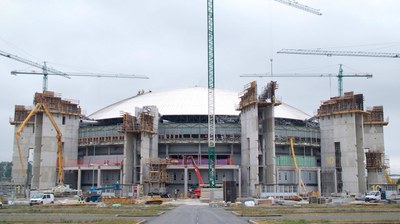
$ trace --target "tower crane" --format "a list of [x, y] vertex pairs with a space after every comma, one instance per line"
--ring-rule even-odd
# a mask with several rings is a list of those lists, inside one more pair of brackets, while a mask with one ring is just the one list
[[368, 79], [373, 77], [373, 75], [368, 73], [353, 73], [343, 74], [343, 71], [342, 64], [339, 65], [339, 70], [338, 74], [328, 73], [290, 73], [264, 74], [246, 74], [239, 76], [242, 77], [288, 77], [292, 78], [307, 77], [337, 77], [338, 79], [338, 96], [343, 96], [343, 78], [346, 77], [364, 77]]
[[[215, 167], [216, 163], [215, 140], [215, 63], [214, 56], [215, 58], [214, 49], [214, 0], [207, 0], [207, 31], [208, 60], [208, 97], [208, 162], [208, 174], [209, 184], [212, 189], [216, 186], [216, 171]], [[293, 0], [275, 0], [275, 1], [303, 10], [319, 15], [319, 10], [315, 9], [309, 7], [296, 2]]]
[[318, 15], [322, 15], [322, 13], [318, 12], [321, 10], [313, 8], [312, 8], [308, 6], [297, 2], [293, 0], [275, 0], [273, 1], [279, 2], [283, 4], [289, 5], [289, 6], [300, 9], [301, 10], [305, 11]]
[[52, 68], [48, 67], [47, 66], [46, 62], [43, 63], [43, 65], [39, 63], [34, 62], [27, 59], [22, 58], [16, 55], [11, 54], [0, 50], [0, 55], [6, 57], [32, 66], [38, 68], [42, 69], [43, 73], [43, 91], [46, 91], [47, 89], [47, 85], [48, 79], [47, 77], [49, 72], [55, 75], [57, 75], [62, 76], [66, 78], [70, 78], [69, 76], [62, 72]]
[[47, 64], [45, 61], [42, 66], [42, 64], [25, 59], [18, 56], [0, 50], [0, 55], [32, 66], [37, 68], [42, 69], [42, 72], [30, 71], [12, 71], [11, 74], [14, 75], [20, 74], [39, 75], [43, 75], [43, 91], [46, 91], [48, 88], [48, 76], [51, 75], [56, 75], [61, 76], [66, 78], [70, 78], [70, 76], [76, 76], [97, 77], [120, 78], [137, 78], [148, 79], [148, 77], [144, 76], [133, 75], [117, 74], [95, 73], [66, 73], [47, 66]]
[[351, 56], [372, 57], [381, 57], [396, 58], [400, 58], [400, 53], [396, 53], [376, 52], [372, 52], [352, 51], [338, 51], [324, 50], [318, 49], [314, 50], [310, 49], [283, 49], [279, 51], [276, 53], [291, 54], [314, 55], [338, 56]]

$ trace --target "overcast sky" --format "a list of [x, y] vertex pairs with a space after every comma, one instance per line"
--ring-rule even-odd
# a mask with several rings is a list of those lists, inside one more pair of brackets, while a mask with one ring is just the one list
[[[0, 50], [40, 63], [47, 61], [53, 68], [66, 72], [100, 72], [133, 74], [150, 76], [149, 80], [141, 79], [74, 78], [70, 79], [53, 76], [49, 77], [49, 90], [62, 94], [62, 98], [77, 99], [87, 115], [115, 102], [135, 95], [139, 89], [157, 91], [197, 86], [207, 86], [207, 0], [148, 0], [144, 1], [68, 0], [37, 0], [33, 1], [13, 0], [0, 0]], [[373, 79], [344, 78], [344, 90], [364, 94], [366, 106], [382, 105], [390, 123], [385, 129], [385, 148], [390, 160], [392, 173], [400, 173], [400, 156], [398, 152], [397, 132], [400, 128], [398, 97], [400, 93], [399, 75], [400, 59], [387, 58], [335, 57], [276, 54], [281, 48], [342, 50], [350, 51], [400, 52], [400, 0], [337, 0], [333, 1], [297, 0], [311, 7], [320, 9], [323, 15], [317, 16], [271, 0], [215, 0], [215, 44], [216, 88], [241, 91], [246, 83], [256, 79], [260, 87], [271, 80], [264, 78], [240, 78], [241, 74], [271, 72], [270, 59], [273, 59], [273, 73], [337, 73], [339, 64], [344, 64], [344, 73], [373, 73]], [[12, 76], [9, 71], [22, 69], [37, 70], [25, 64], [0, 56], [1, 89], [0, 100], [0, 161], [12, 161], [13, 129], [9, 122], [13, 116], [15, 104], [32, 105], [34, 93], [42, 90], [42, 77], [25, 75]], [[313, 116], [321, 102], [337, 95], [337, 78], [275, 78], [280, 86], [277, 93], [279, 99]]]

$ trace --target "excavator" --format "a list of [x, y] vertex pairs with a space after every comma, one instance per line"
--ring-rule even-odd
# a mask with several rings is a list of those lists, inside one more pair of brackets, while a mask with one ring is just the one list
[[204, 185], [203, 178], [202, 180], [201, 174], [195, 161], [193, 157], [194, 156], [188, 156], [184, 158], [184, 165], [187, 166], [187, 160], [190, 159], [192, 163], [195, 170], [195, 172], [199, 182], [199, 187], [196, 187], [193, 191], [192, 198], [200, 198], [201, 196], [201, 189]]
[[19, 156], [21, 165], [22, 176], [24, 177], [26, 176], [23, 158], [21, 149], [20, 140], [20, 136], [25, 126], [31, 118], [31, 117], [35, 115], [39, 112], [42, 111], [47, 115], [49, 119], [56, 131], [57, 145], [57, 160], [58, 166], [57, 181], [57, 185], [60, 186], [64, 186], [63, 165], [62, 144], [62, 134], [59, 128], [51, 114], [48, 108], [42, 103], [37, 103], [30, 113], [20, 125], [17, 130], [15, 134], [17, 143]]

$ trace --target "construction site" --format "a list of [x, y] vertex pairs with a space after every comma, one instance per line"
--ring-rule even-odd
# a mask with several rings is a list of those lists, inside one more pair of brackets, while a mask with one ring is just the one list
[[[282, 212], [275, 207], [288, 205], [329, 214], [330, 206], [342, 204], [363, 205], [362, 212], [373, 212], [366, 206], [377, 205], [400, 204], [400, 179], [390, 175], [389, 157], [385, 148], [385, 127], [389, 125], [389, 119], [385, 118], [384, 105], [366, 106], [370, 95], [355, 90], [343, 91], [343, 77], [373, 78], [371, 74], [344, 74], [340, 63], [338, 74], [313, 74], [301, 73], [285, 74], [273, 73], [271, 60], [271, 73], [244, 75], [240, 77], [267, 78], [262, 81], [243, 82], [241, 92], [215, 87], [214, 48], [214, 17], [213, 0], [207, 0], [208, 49], [207, 79], [208, 87], [173, 87], [168, 90], [140, 90], [127, 98], [118, 100], [89, 114], [85, 113], [79, 99], [69, 99], [68, 93], [58, 93], [47, 88], [47, 75], [54, 75], [67, 77], [75, 75], [49, 68], [46, 63], [37, 63], [0, 50], [0, 55], [39, 68], [43, 72], [25, 72], [13, 71], [12, 74], [26, 74], [43, 76], [43, 90], [33, 93], [32, 105], [15, 105], [10, 123], [13, 127], [13, 138], [11, 181], [0, 183], [0, 209], [4, 204], [15, 205], [30, 205], [30, 211], [37, 211], [32, 206], [37, 204], [44, 207], [78, 206], [85, 209], [111, 206], [115, 209], [147, 209], [144, 205], [151, 204], [166, 205], [161, 209], [157, 207], [153, 214], [137, 214], [137, 218], [163, 214], [169, 207], [184, 205], [207, 205], [211, 208], [223, 207], [237, 216], [255, 217], [274, 216], [273, 212]], [[280, 82], [276, 81], [278, 77], [333, 77], [338, 79], [338, 95], [322, 98], [313, 115], [291, 105], [280, 97]], [[398, 54], [383, 54], [371, 56], [371, 52], [356, 52], [291, 49], [282, 49], [276, 53], [310, 55], [384, 57], [398, 58]], [[287, 5], [317, 15], [322, 15], [319, 11], [291, 0], [274, 0]], [[81, 76], [123, 78], [149, 78], [147, 77], [89, 73]], [[397, 213], [399, 207], [388, 207], [388, 213]]]
[[277, 100], [278, 83], [273, 81], [268, 83], [259, 91], [255, 81], [246, 85], [241, 93], [216, 89], [216, 148], [215, 152], [216, 184], [214, 188], [209, 188], [209, 168], [207, 115], [205, 111], [207, 100], [196, 102], [196, 99], [207, 98], [207, 88], [198, 87], [159, 92], [140, 92], [135, 96], [115, 103], [87, 116], [81, 113], [79, 101], [62, 99], [60, 95], [49, 91], [34, 94], [34, 107], [15, 105], [15, 117], [10, 123], [15, 126], [15, 136], [13, 157], [12, 182], [18, 190], [17, 195], [28, 197], [27, 192], [35, 190], [71, 191], [80, 194], [94, 188], [102, 189], [119, 184], [118, 196], [136, 198], [149, 195], [173, 195], [178, 189], [180, 198], [199, 198], [203, 201], [226, 200], [226, 191], [230, 192], [229, 201], [250, 197], [258, 198], [299, 196], [303, 197], [316, 196], [326, 197], [347, 195], [360, 196], [377, 186], [393, 195], [398, 195], [398, 187], [388, 175], [388, 162], [384, 151], [383, 130], [389, 122], [384, 120], [383, 106], [364, 109], [364, 95], [351, 92], [323, 101], [314, 117]]

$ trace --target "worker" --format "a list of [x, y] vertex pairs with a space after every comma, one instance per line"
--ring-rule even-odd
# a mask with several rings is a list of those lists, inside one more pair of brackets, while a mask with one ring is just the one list
[[174, 194], [174, 200], [177, 200], [178, 199], [179, 189], [175, 189]]

